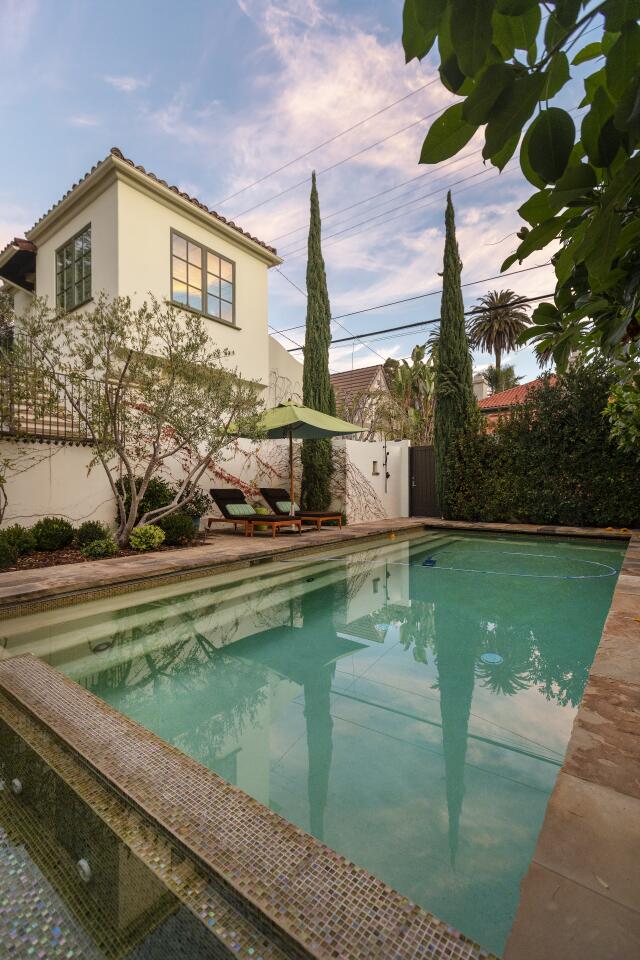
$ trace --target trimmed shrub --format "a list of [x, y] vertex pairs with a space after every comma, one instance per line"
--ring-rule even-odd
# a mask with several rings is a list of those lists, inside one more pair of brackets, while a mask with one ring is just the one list
[[452, 482], [442, 514], [447, 518], [477, 521], [517, 521], [544, 524], [631, 527], [640, 523], [640, 484], [638, 480], [638, 465], [633, 452], [620, 450], [603, 415], [615, 377], [609, 363], [600, 360], [589, 363], [578, 362], [556, 380], [544, 378], [539, 388], [530, 392], [525, 402], [499, 421], [493, 433], [469, 434], [461, 439], [451, 452]]
[[142, 526], [134, 528], [130, 535], [129, 540], [130, 546], [135, 550], [142, 552], [153, 550], [160, 546], [165, 541], [165, 535], [164, 531], [154, 524], [147, 524]]
[[165, 541], [167, 545], [177, 545], [191, 542], [194, 538], [196, 531], [195, 523], [191, 517], [186, 512], [178, 511], [158, 521], [157, 525], [165, 534]]
[[74, 536], [74, 528], [68, 521], [62, 518], [54, 517], [45, 517], [37, 522], [32, 528], [32, 532], [35, 538], [38, 550], [51, 551], [65, 548], [72, 543]]
[[17, 547], [6, 537], [5, 531], [0, 531], [0, 570], [11, 566], [15, 564], [19, 555]]
[[[138, 521], [147, 512], [167, 506], [174, 500], [178, 487], [161, 477], [155, 476], [150, 480], [143, 499], [139, 505], [137, 517]], [[199, 488], [194, 495], [193, 500], [180, 511], [194, 518], [205, 515], [211, 508], [213, 502], [209, 494]], [[126, 480], [117, 486], [126, 491], [125, 506], [128, 512], [131, 501]], [[142, 477], [135, 477], [137, 486], [141, 483]]]
[[35, 536], [31, 530], [19, 524], [15, 524], [1, 531], [0, 534], [3, 537], [17, 549], [19, 556], [33, 552], [37, 546]]
[[103, 538], [90, 541], [81, 550], [83, 556], [88, 559], [96, 559], [115, 556], [118, 552], [118, 547], [115, 541], [112, 537], [108, 536]]
[[95, 541], [102, 541], [110, 539], [110, 533], [105, 525], [97, 521], [90, 520], [82, 523], [75, 533], [75, 541], [79, 547], [83, 547]]

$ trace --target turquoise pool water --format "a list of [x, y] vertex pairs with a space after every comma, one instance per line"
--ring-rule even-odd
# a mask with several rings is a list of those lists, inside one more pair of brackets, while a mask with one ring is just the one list
[[435, 533], [336, 557], [274, 563], [268, 573], [225, 585], [181, 587], [179, 592], [121, 598], [68, 611], [64, 620], [29, 633], [32, 648], [102, 698], [367, 869], [487, 948], [501, 954], [516, 910], [521, 879], [527, 870], [610, 602], [624, 549], [612, 544]]

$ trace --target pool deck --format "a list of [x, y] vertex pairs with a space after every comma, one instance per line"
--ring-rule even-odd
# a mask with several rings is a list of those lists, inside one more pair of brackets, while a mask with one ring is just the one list
[[[76, 602], [103, 590], [118, 592], [128, 581], [136, 587], [255, 563], [283, 553], [302, 554], [336, 544], [370, 540], [397, 531], [425, 528], [609, 539], [629, 542], [582, 702], [575, 718], [566, 756], [551, 797], [530, 868], [523, 881], [519, 908], [504, 955], [508, 960], [636, 960], [640, 954], [640, 604], [640, 532], [509, 524], [474, 524], [425, 518], [380, 521], [303, 535], [301, 547], [294, 537], [250, 539], [219, 535], [201, 547], [151, 555], [0, 575], [0, 617], [39, 605]], [[481, 957], [483, 951], [367, 874], [153, 736], [41, 662], [26, 655], [0, 662], [0, 690], [108, 779], [214, 869], [222, 870], [221, 883], [236, 882], [259, 911], [265, 914], [293, 956], [366, 958]], [[189, 781], [188, 796], [168, 789], [167, 785]], [[254, 842], [261, 848], [257, 875]]]

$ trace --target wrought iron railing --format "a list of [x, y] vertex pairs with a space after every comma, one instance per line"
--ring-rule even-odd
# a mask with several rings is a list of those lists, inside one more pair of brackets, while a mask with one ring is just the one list
[[92, 443], [92, 435], [89, 424], [95, 424], [101, 408], [103, 384], [99, 381], [89, 378], [43, 372], [34, 366], [28, 345], [23, 342], [17, 350], [18, 336], [4, 339], [0, 346], [0, 435], [17, 439], [84, 445]]

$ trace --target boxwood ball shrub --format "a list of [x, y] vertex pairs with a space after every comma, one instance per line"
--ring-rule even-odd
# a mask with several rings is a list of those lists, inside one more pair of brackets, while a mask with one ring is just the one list
[[90, 520], [82, 523], [76, 532], [75, 539], [78, 546], [83, 547], [97, 540], [105, 540], [110, 538], [110, 533], [105, 525], [97, 521]]
[[158, 521], [157, 526], [165, 532], [165, 543], [168, 545], [177, 545], [190, 542], [194, 539], [196, 529], [194, 521], [186, 512], [178, 511]]
[[165, 541], [165, 533], [159, 526], [152, 524], [148, 524], [135, 528], [131, 533], [129, 539], [130, 546], [135, 550], [142, 552], [153, 550], [160, 546]]
[[32, 532], [35, 538], [38, 549], [44, 551], [52, 551], [66, 548], [72, 543], [74, 536], [74, 529], [71, 523], [62, 518], [54, 517], [45, 517], [37, 522], [32, 528]]
[[36, 538], [31, 530], [19, 524], [15, 524], [0, 531], [0, 534], [15, 546], [20, 556], [33, 552], [37, 548]]
[[88, 559], [96, 559], [115, 556], [118, 552], [118, 547], [115, 541], [111, 536], [107, 536], [100, 539], [92, 540], [83, 547], [81, 551], [83, 556]]
[[15, 564], [19, 555], [18, 550], [14, 543], [11, 542], [4, 531], [0, 531], [0, 570], [11, 566]]

